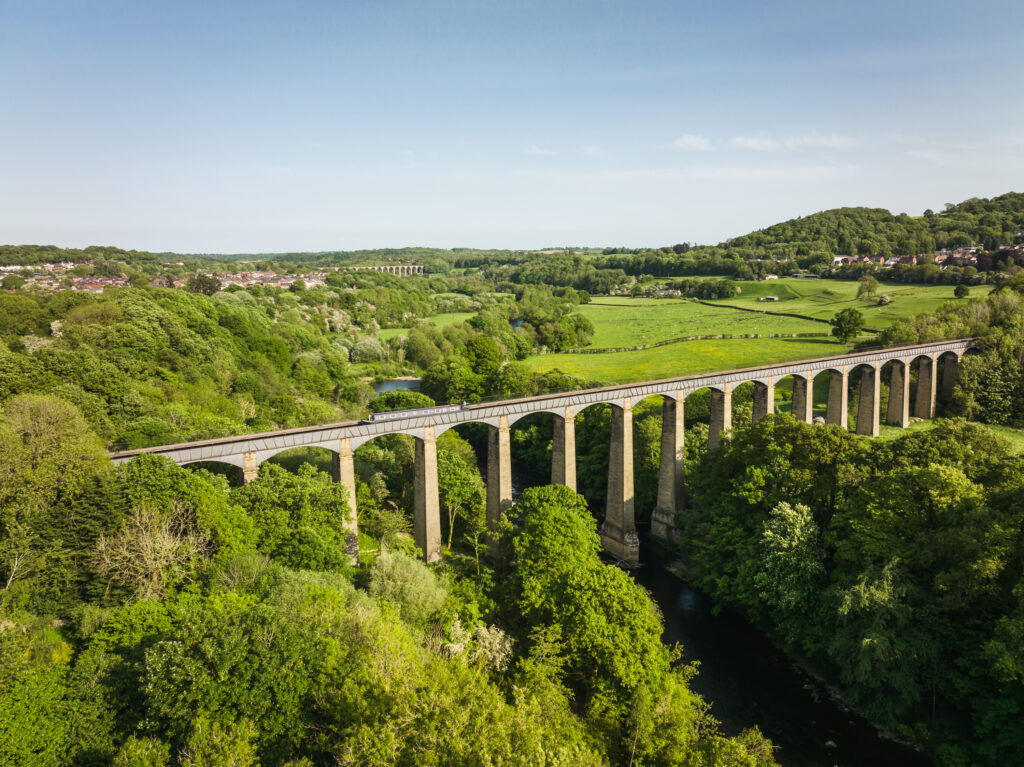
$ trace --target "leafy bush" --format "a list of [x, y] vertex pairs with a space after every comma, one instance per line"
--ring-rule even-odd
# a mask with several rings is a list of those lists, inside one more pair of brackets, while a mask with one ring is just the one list
[[429, 617], [443, 605], [447, 593], [433, 574], [422, 562], [402, 553], [382, 551], [370, 569], [368, 589], [370, 594], [376, 598], [397, 606], [403, 620], [415, 626], [423, 626]]

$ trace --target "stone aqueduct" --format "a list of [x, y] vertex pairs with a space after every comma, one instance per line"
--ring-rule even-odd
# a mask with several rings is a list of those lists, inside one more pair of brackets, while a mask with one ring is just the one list
[[405, 275], [424, 274], [424, 265], [409, 265], [393, 264], [390, 265], [352, 266], [344, 268], [352, 270], [371, 270], [405, 276]]
[[[854, 428], [858, 434], [878, 435], [882, 367], [892, 364], [886, 423], [906, 427], [911, 416], [911, 365], [918, 367], [914, 415], [923, 418], [934, 416], [938, 391], [950, 395], [958, 361], [975, 343], [973, 338], [855, 353], [842, 356], [489, 403], [390, 421], [341, 423], [112, 453], [115, 464], [145, 453], [163, 455], [180, 464], [217, 462], [239, 466], [246, 482], [254, 479], [262, 462], [284, 451], [300, 447], [325, 448], [333, 453], [334, 479], [345, 484], [351, 509], [356, 509], [354, 450], [363, 443], [385, 434], [406, 434], [415, 438], [415, 490], [414, 539], [428, 562], [441, 557], [441, 539], [436, 440], [441, 433], [459, 424], [482, 423], [488, 426], [487, 519], [492, 528], [512, 502], [510, 426], [521, 418], [536, 413], [550, 413], [554, 420], [551, 481], [576, 490], [575, 415], [591, 405], [606, 404], [612, 407], [611, 439], [605, 515], [601, 535], [605, 549], [626, 564], [638, 563], [639, 548], [634, 519], [632, 407], [651, 395], [663, 396], [661, 457], [656, 508], [652, 516], [652, 534], [665, 540], [674, 537], [677, 514], [684, 502], [684, 402], [690, 394], [707, 387], [711, 393], [709, 446], [717, 446], [721, 433], [731, 427], [731, 396], [737, 385], [754, 383], [753, 417], [755, 421], [774, 410], [774, 385], [785, 376], [793, 376], [792, 415], [799, 420], [812, 422], [814, 378], [821, 373], [829, 376], [825, 422], [847, 427], [850, 373], [860, 376], [858, 417]], [[346, 534], [348, 554], [358, 554], [357, 517], [355, 513]]]

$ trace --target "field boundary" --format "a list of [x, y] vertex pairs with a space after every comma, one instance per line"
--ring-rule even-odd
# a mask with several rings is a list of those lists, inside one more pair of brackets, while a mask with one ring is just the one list
[[541, 354], [590, 354], [613, 353], [645, 350], [682, 342], [692, 341], [711, 340], [755, 339], [764, 338], [826, 338], [832, 335], [828, 333], [760, 333], [738, 334], [720, 334], [685, 336], [667, 339], [649, 344], [623, 347], [609, 347], [570, 349], [544, 352]]
[[[795, 313], [783, 312], [778, 312], [734, 305], [730, 304], [713, 303], [705, 300], [697, 299], [693, 299], [695, 302], [706, 306], [747, 312], [767, 315], [801, 319], [831, 325], [830, 321], [825, 319]], [[863, 330], [870, 332], [877, 333], [881, 332], [881, 329], [864, 326]]]

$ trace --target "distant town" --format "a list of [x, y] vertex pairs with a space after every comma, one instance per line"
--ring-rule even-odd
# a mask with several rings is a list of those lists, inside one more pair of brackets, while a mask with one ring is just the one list
[[[138, 288], [137, 276], [105, 276], [81, 273], [90, 271], [94, 264], [93, 260], [76, 263], [70, 261], [29, 265], [12, 265], [0, 266], [0, 278], [11, 276], [19, 278], [25, 283], [18, 282], [17, 286], [39, 291], [56, 291], [67, 290], [98, 293], [109, 287], [134, 285]], [[297, 282], [306, 287], [315, 287], [323, 284], [330, 273], [338, 271], [350, 271], [369, 270], [385, 272], [401, 276], [423, 273], [423, 265], [390, 265], [350, 266], [297, 274], [283, 274], [272, 271], [251, 270], [228, 274], [206, 272], [205, 276], [218, 280], [220, 290], [233, 285], [238, 287], [264, 286], [290, 288]], [[183, 288], [194, 275], [176, 276], [169, 273], [152, 279], [147, 278], [142, 284], [157, 287]], [[9, 289], [15, 286], [0, 279], [0, 284]], [[185, 266], [181, 261], [167, 266]]]

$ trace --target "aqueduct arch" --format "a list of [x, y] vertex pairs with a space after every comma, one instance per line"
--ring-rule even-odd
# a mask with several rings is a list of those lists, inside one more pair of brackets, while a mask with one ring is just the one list
[[[918, 367], [914, 411], [934, 416], [938, 373], [941, 366], [943, 392], [951, 392], [958, 359], [975, 344], [975, 339], [959, 339], [739, 370], [539, 396], [433, 411], [415, 411], [403, 419], [341, 423], [112, 453], [115, 463], [129, 460], [142, 453], [157, 453], [183, 464], [213, 460], [241, 467], [247, 481], [256, 475], [260, 462], [294, 447], [323, 447], [336, 455], [335, 478], [348, 488], [351, 508], [355, 508], [353, 449], [383, 434], [407, 434], [415, 439], [415, 539], [428, 561], [439, 558], [441, 550], [436, 437], [454, 425], [479, 422], [488, 426], [488, 521], [493, 527], [512, 502], [510, 425], [531, 413], [548, 412], [554, 416], [552, 480], [576, 488], [575, 416], [591, 405], [602, 404], [612, 407], [607, 500], [602, 540], [607, 550], [629, 564], [638, 562], [633, 501], [632, 408], [649, 395], [663, 396], [661, 455], [657, 502], [652, 519], [652, 533], [666, 539], [674, 535], [677, 514], [683, 503], [685, 399], [704, 387], [711, 389], [709, 443], [716, 445], [732, 422], [731, 394], [738, 385], [754, 382], [753, 419], [758, 420], [773, 411], [775, 382], [786, 375], [794, 378], [794, 417], [806, 421], [812, 413], [814, 377], [827, 373], [829, 385], [826, 421], [847, 427], [849, 375], [860, 375], [857, 433], [878, 434], [882, 366], [892, 363], [891, 384], [886, 420], [907, 423], [912, 364]], [[357, 526], [354, 518], [345, 537], [357, 547]]]

